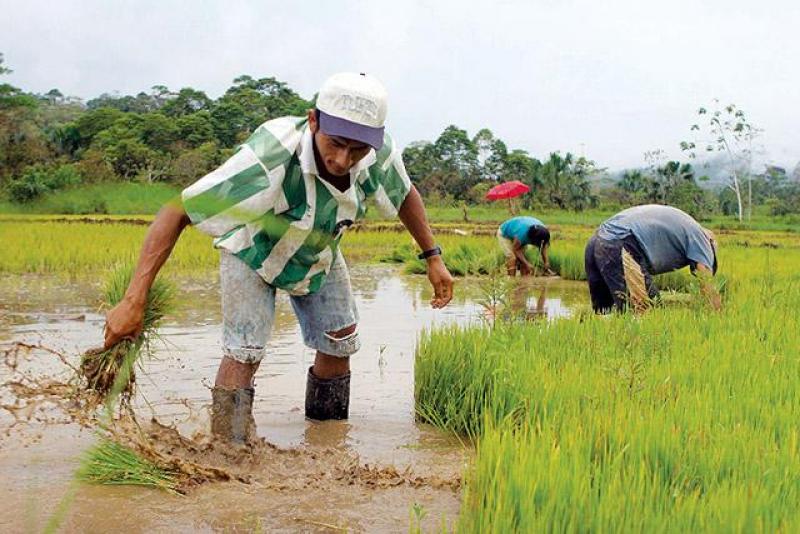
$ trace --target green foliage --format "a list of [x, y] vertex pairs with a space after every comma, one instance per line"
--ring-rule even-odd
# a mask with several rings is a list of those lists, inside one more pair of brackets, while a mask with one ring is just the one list
[[649, 151], [645, 155], [651, 165], [646, 169], [630, 169], [625, 171], [615, 186], [620, 194], [620, 199], [624, 205], [634, 205], [646, 203], [664, 204], [674, 206], [701, 220], [708, 216], [714, 209], [712, 195], [698, 185], [692, 164], [675, 161], [660, 162], [663, 155], [663, 150]]
[[[34, 109], [38, 107], [38, 102], [33, 96], [25, 94], [23, 91], [9, 84], [0, 84], [0, 111], [18, 108], [29, 108]], [[8, 74], [14, 71], [3, 66], [4, 60], [4, 56], [0, 52], [0, 75]]]
[[12, 70], [8, 68], [3, 66], [4, 61], [4, 57], [3, 53], [0, 53], [0, 75], [6, 74], [12, 72]]
[[166, 102], [161, 109], [164, 114], [171, 117], [177, 117], [181, 116], [192, 115], [198, 112], [210, 110], [213, 104], [212, 100], [203, 92], [190, 88], [184, 88], [179, 91], [177, 95]]
[[0, 211], [11, 213], [60, 214], [69, 215], [94, 214], [140, 215], [156, 213], [166, 202], [175, 197], [179, 190], [166, 184], [152, 184], [148, 185], [133, 183], [105, 182], [45, 193], [40, 197], [28, 203], [0, 203]]
[[796, 182], [787, 185], [782, 188], [780, 197], [774, 198], [769, 201], [770, 214], [779, 216], [793, 214], [800, 214], [800, 183]]
[[124, 138], [117, 141], [106, 148], [104, 152], [104, 156], [110, 164], [115, 173], [119, 176], [126, 179], [131, 179], [159, 165], [159, 154], [137, 139]]
[[177, 130], [178, 140], [192, 149], [203, 144], [216, 142], [216, 138], [214, 134], [214, 126], [209, 112], [204, 110], [194, 113], [180, 116], [175, 122]]
[[[104, 94], [88, 101], [85, 108], [77, 98], [66, 97], [56, 88], [43, 95], [29, 94], [7, 84], [0, 85], [0, 186], [6, 186], [11, 177], [22, 175], [27, 167], [34, 164], [52, 165], [67, 158], [76, 163], [89, 183], [116, 179], [147, 181], [167, 181], [182, 185], [195, 181], [222, 162], [234, 147], [266, 120], [287, 115], [303, 115], [313, 104], [298, 95], [284, 83], [270, 77], [258, 79], [245, 75], [237, 78], [225, 94], [215, 101], [199, 90], [189, 87], [174, 93], [164, 86], [154, 86], [149, 93], [142, 92], [136, 95]], [[15, 184], [10, 199], [14, 202], [29, 202], [50, 190], [37, 180], [22, 180]]]
[[502, 181], [519, 180], [531, 187], [532, 192], [523, 196], [525, 206], [549, 206], [577, 211], [582, 211], [597, 205], [597, 197], [593, 192], [588, 179], [592, 175], [601, 172], [592, 161], [582, 157], [576, 159], [570, 152], [563, 156], [558, 153], [551, 153], [548, 160], [543, 163], [518, 149], [509, 152], [504, 142], [494, 137], [488, 129], [480, 130], [472, 140], [465, 131], [451, 124], [446, 128], [435, 142], [413, 142], [403, 151], [403, 159], [412, 181], [427, 199], [451, 198], [455, 201], [480, 202], [490, 187]]
[[11, 181], [8, 188], [9, 197], [13, 202], [28, 203], [47, 193], [80, 183], [82, 178], [78, 170], [72, 165], [61, 165], [57, 167], [50, 167], [43, 165], [35, 165], [27, 168], [25, 172], [18, 178]]
[[[692, 158], [696, 158], [698, 149], [708, 153], [717, 153], [723, 155], [729, 180], [727, 185], [736, 197], [738, 220], [742, 221], [744, 217], [743, 179], [749, 179], [752, 172], [753, 141], [761, 134], [762, 130], [750, 123], [744, 111], [735, 104], [722, 105], [719, 100], [714, 98], [710, 107], [700, 107], [697, 112], [699, 122], [690, 126], [690, 131], [695, 133], [695, 140], [681, 141], [680, 148]], [[752, 206], [748, 206], [748, 219], [752, 214]]]
[[124, 113], [118, 109], [110, 108], [101, 108], [87, 112], [79, 117], [75, 121], [64, 126], [61, 130], [62, 143], [67, 151], [72, 154], [76, 154], [79, 150], [84, 149], [90, 145], [98, 134], [109, 128], [113, 125], [120, 119], [124, 117]]
[[171, 162], [167, 172], [169, 181], [181, 186], [185, 186], [190, 184], [211, 171], [217, 166], [222, 163], [222, 153], [220, 152], [216, 143], [212, 141], [201, 144], [195, 148], [183, 151], [176, 157]]
[[549, 160], [537, 167], [538, 182], [542, 184], [543, 190], [540, 197], [540, 201], [547, 205], [556, 207], [560, 209], [569, 209], [575, 211], [582, 211], [597, 205], [597, 198], [592, 192], [588, 180], [589, 176], [598, 172], [593, 161], [567, 153], [563, 157], [560, 153], [556, 152], [550, 154]]

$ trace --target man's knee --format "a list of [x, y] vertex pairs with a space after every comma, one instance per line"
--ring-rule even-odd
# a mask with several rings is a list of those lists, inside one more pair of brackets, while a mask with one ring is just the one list
[[357, 324], [352, 325], [348, 326], [339, 330], [328, 332], [326, 332], [326, 335], [332, 338], [337, 339], [342, 339], [354, 334], [357, 329]]
[[242, 345], [240, 346], [223, 346], [223, 355], [230, 359], [243, 364], [259, 364], [264, 357], [267, 349], [262, 345]]
[[360, 349], [360, 340], [357, 329], [357, 324], [353, 324], [346, 327], [336, 330], [325, 332], [320, 346], [318, 350], [327, 355], [339, 357], [348, 357], [356, 352]]

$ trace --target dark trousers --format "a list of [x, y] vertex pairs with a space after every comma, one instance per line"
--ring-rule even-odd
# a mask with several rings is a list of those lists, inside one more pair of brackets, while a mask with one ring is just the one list
[[627, 304], [627, 291], [622, 260], [622, 252], [623, 248], [628, 251], [640, 267], [644, 276], [647, 290], [650, 298], [658, 297], [658, 291], [654, 284], [649, 263], [638, 242], [633, 236], [620, 240], [607, 240], [600, 238], [595, 234], [590, 238], [585, 250], [585, 265], [593, 310], [597, 313], [607, 313], [614, 309], [618, 311], [623, 311]]

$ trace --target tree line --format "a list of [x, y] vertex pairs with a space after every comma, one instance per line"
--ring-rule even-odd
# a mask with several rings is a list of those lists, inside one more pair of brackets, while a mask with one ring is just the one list
[[[269, 119], [289, 115], [302, 115], [314, 104], [274, 77], [238, 76], [218, 99], [211, 99], [203, 91], [189, 87], [174, 91], [160, 84], [135, 95], [103, 94], [86, 102], [53, 89], [44, 94], [30, 93], [6, 83], [0, 84], [0, 191], [13, 202], [25, 203], [54, 190], [92, 183], [110, 181], [164, 182], [178, 186], [187, 185], [221, 164], [258, 125]], [[488, 190], [499, 182], [518, 180], [530, 186], [532, 191], [520, 199], [525, 208], [546, 207], [578, 211], [600, 206], [621, 206], [644, 202], [672, 203], [699, 217], [714, 212], [732, 213], [734, 204], [742, 214], [742, 189], [739, 185], [714, 192], [700, 186], [706, 177], [698, 176], [691, 163], [666, 160], [662, 151], [647, 152], [645, 165], [614, 177], [587, 157], [555, 151], [541, 160], [520, 149], [511, 149], [487, 128], [471, 136], [458, 126], [450, 125], [433, 141], [414, 141], [402, 153], [410, 178], [430, 203], [466, 205], [482, 203]], [[747, 175], [749, 205], [768, 204], [773, 213], [800, 213], [800, 170], [791, 175], [779, 167], [768, 167], [763, 173]], [[10, 72], [0, 55], [0, 75]], [[697, 143], [685, 142], [683, 148], [694, 148]]]

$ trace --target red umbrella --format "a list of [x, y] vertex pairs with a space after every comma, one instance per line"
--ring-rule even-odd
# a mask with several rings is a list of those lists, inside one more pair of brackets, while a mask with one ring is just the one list
[[513, 181], [505, 182], [497, 185], [491, 188], [486, 195], [486, 199], [490, 200], [509, 199], [523, 194], [530, 191], [530, 187], [519, 181], [515, 180]]

